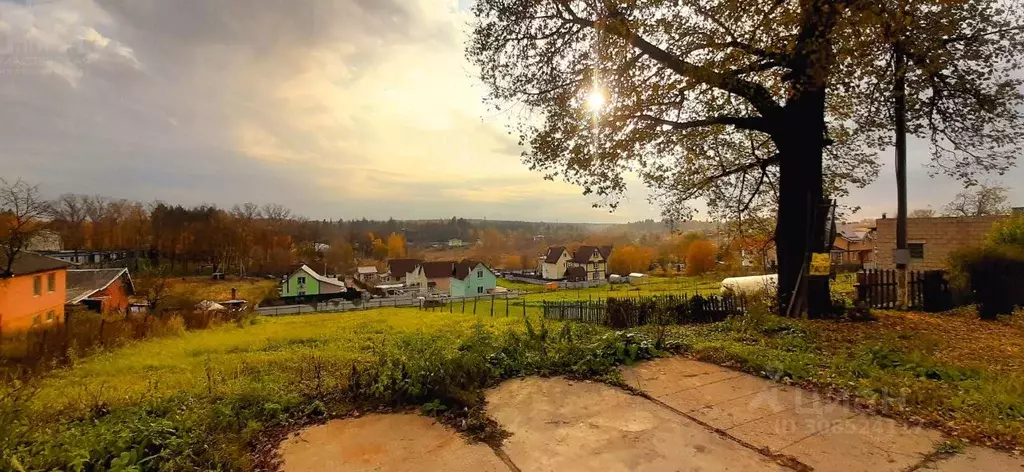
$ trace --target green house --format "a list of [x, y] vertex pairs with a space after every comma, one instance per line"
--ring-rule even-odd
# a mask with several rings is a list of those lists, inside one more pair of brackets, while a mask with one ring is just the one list
[[281, 284], [280, 293], [280, 297], [289, 297], [325, 294], [346, 292], [347, 288], [343, 281], [333, 278], [326, 277], [317, 273], [307, 265], [303, 265], [294, 272]]
[[480, 262], [464, 260], [454, 265], [453, 275], [450, 280], [450, 296], [455, 297], [461, 297], [474, 296], [488, 293], [496, 287], [496, 277], [493, 271], [484, 264]]

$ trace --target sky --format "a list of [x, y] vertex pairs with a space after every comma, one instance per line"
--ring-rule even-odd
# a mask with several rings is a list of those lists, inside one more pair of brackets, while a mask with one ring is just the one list
[[[635, 178], [615, 213], [591, 207], [595, 200], [570, 183], [547, 181], [521, 163], [517, 138], [506, 131], [513, 116], [486, 108], [482, 101], [486, 91], [464, 56], [469, 0], [0, 0], [0, 176], [37, 182], [48, 195], [70, 192], [187, 204], [280, 203], [309, 218], [389, 218], [410, 219], [451, 217], [579, 222], [621, 222], [658, 217], [659, 210], [647, 202], [645, 189]], [[938, 209], [961, 188], [953, 181], [928, 178], [926, 147], [910, 143], [910, 208], [931, 206]], [[863, 207], [857, 218], [895, 211], [893, 170], [890, 164], [874, 186], [853, 192], [844, 203]], [[996, 182], [1024, 181], [1019, 167]], [[1024, 192], [1018, 187], [1010, 195], [1015, 204], [1024, 205]]]

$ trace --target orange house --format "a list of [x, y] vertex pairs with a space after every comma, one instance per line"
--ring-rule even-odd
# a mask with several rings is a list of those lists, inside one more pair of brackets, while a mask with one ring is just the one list
[[126, 312], [129, 304], [129, 297], [134, 294], [134, 287], [128, 269], [122, 268], [112, 269], [73, 269], [67, 271], [67, 305], [73, 305], [80, 304], [94, 311], [104, 314]]
[[[21, 250], [15, 258], [9, 273], [0, 273], [0, 330], [3, 334], [39, 327], [49, 326], [63, 321], [66, 296], [66, 276], [68, 263], [56, 259]], [[7, 266], [7, 255], [0, 253], [0, 272], [5, 271]]]

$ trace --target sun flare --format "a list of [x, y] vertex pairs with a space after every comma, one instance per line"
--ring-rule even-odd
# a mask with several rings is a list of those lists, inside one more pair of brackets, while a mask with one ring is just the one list
[[600, 112], [605, 106], [607, 102], [606, 96], [602, 90], [595, 88], [589, 92], [586, 98], [586, 105], [589, 110], [594, 113]]

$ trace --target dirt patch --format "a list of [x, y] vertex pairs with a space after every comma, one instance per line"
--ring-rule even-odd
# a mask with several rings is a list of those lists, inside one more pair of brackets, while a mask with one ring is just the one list
[[510, 470], [486, 444], [468, 444], [461, 436], [428, 418], [413, 414], [390, 414], [331, 421], [294, 434], [281, 443], [280, 450], [283, 472], [325, 471], [403, 471], [407, 470], [469, 472], [505, 471]]

